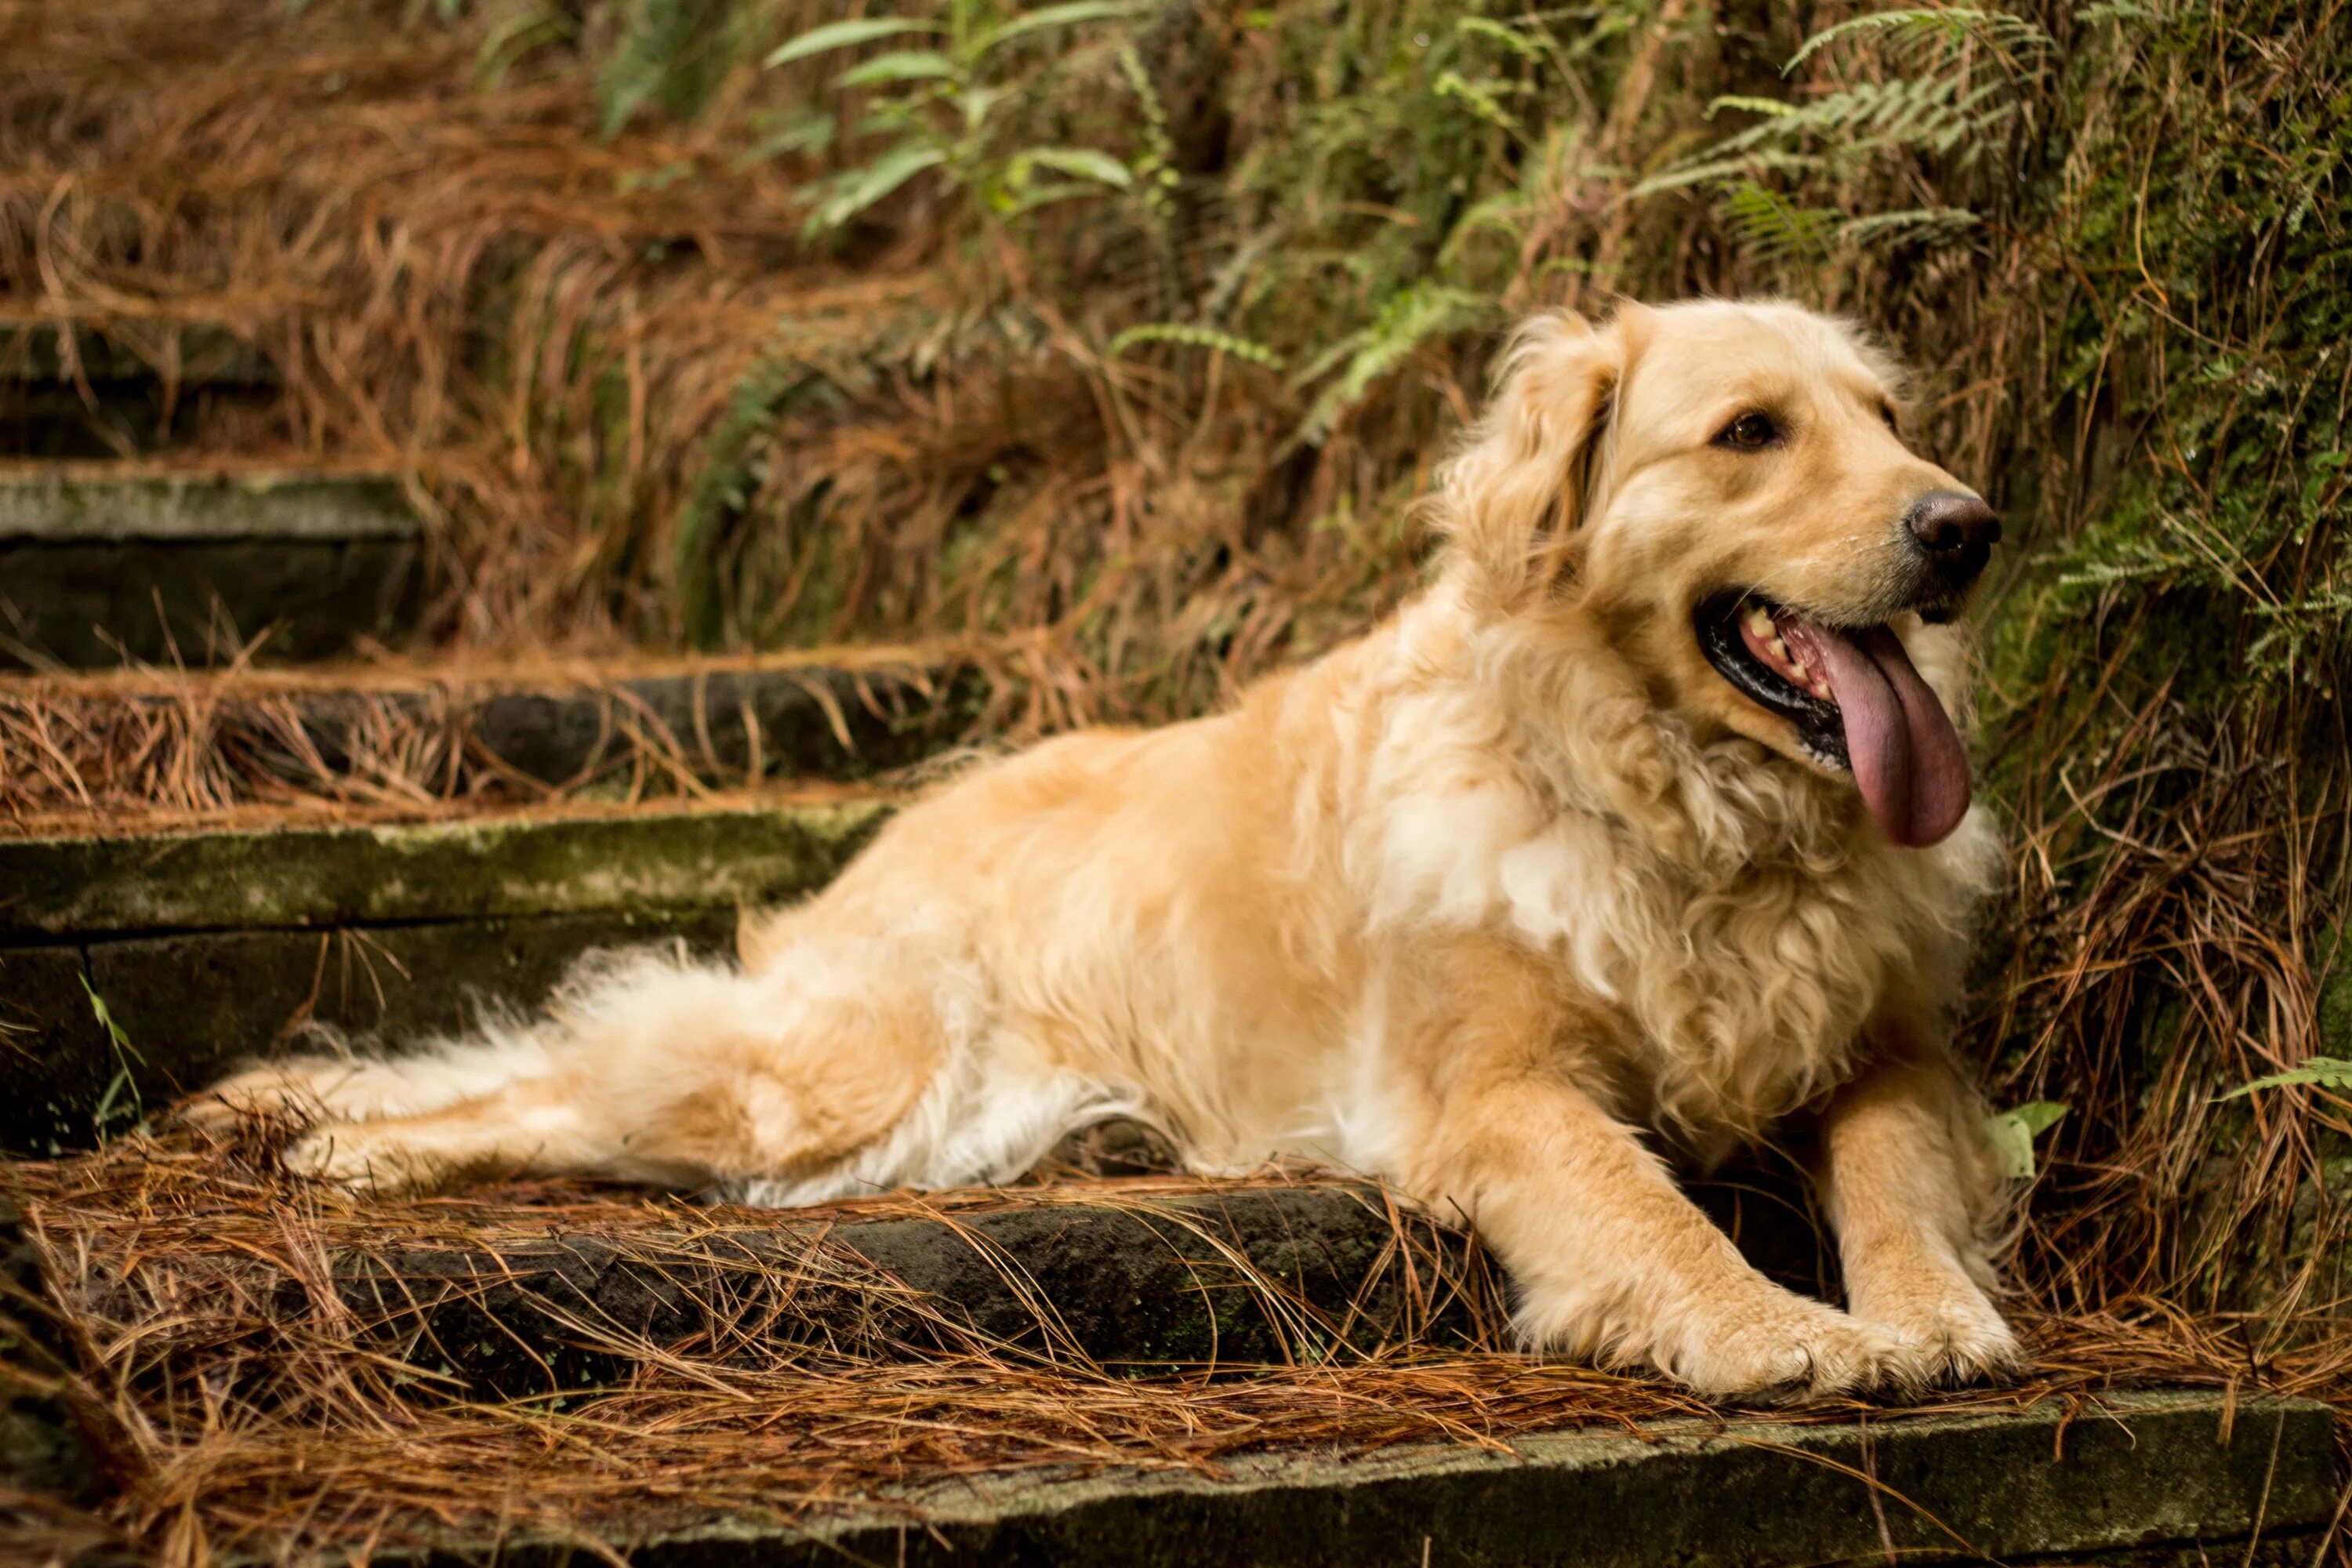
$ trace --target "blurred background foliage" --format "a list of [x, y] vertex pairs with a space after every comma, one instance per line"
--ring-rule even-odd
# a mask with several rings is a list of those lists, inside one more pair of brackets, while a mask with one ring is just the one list
[[1424, 560], [1410, 504], [1480, 395], [1485, 363], [1512, 318], [1548, 306], [1770, 291], [1857, 318], [1918, 367], [1916, 438], [2008, 513], [2011, 537], [1988, 595], [1982, 758], [2016, 853], [1967, 1038], [1997, 1102], [2062, 1102], [2019, 1248], [2027, 1288], [2061, 1309], [2139, 1310], [2156, 1294], [2265, 1351], [2334, 1321], [2352, 1151], [2341, 1088], [2292, 1082], [2219, 1103], [2221, 1091], [2327, 1052], [2352, 1057], [2352, 954], [2347, 954], [2347, 393], [2352, 393], [2352, 247], [2341, 216], [2352, 137], [2352, 19], [2331, 3], [1863, 6], [1636, 0], [1531, 9], [1500, 0], [1084, 0], [1023, 10], [996, 0], [135, 0], [0, 8], [0, 304], [15, 313], [231, 325], [279, 363], [285, 397], [212, 437], [222, 451], [404, 464], [443, 504], [436, 637], [456, 651], [939, 642], [986, 647], [1007, 683], [989, 723], [1010, 732], [1200, 711], [1256, 671], [1324, 648], [1412, 589]]

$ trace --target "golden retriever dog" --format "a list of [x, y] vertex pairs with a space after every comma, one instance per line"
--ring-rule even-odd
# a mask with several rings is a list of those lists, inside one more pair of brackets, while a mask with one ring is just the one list
[[[2020, 1350], [1987, 1294], [1998, 1190], [1976, 1103], [1947, 1058], [1971, 906], [1996, 869], [1995, 831], [1970, 802], [1963, 604], [2000, 530], [1985, 502], [1902, 439], [1891, 363], [1851, 328], [1789, 304], [1705, 302], [1534, 320], [1507, 351], [1496, 395], [1427, 503], [1444, 551], [1427, 590], [1359, 640], [1253, 687], [1225, 712], [1158, 730], [1081, 731], [968, 771], [899, 814], [826, 891], [746, 923], [737, 963], [626, 954], [584, 967], [545, 1015], [387, 1059], [298, 1058], [231, 1079], [213, 1110], [301, 1102], [325, 1117], [289, 1151], [294, 1168], [365, 1189], [408, 1192], [490, 1172], [583, 1173], [789, 1205], [867, 1191], [1009, 1180], [1076, 1125], [1119, 1112], [1160, 1124], [1199, 1171], [1243, 1170], [1280, 1153], [1378, 1175], [1433, 1211], [1466, 1216], [1508, 1269], [1528, 1343], [1616, 1365], [1646, 1364], [1717, 1397], [1912, 1388], [2012, 1369]], [[1842, 1252], [1846, 1310], [1790, 1292], [1759, 1274], [1675, 1183], [1799, 1118]]]

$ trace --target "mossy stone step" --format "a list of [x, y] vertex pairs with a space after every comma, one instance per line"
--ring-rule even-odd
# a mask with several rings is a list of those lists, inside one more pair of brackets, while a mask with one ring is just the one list
[[[206, 745], [253, 786], [337, 798], [373, 792], [388, 765], [413, 769], [446, 795], [492, 799], [518, 795], [515, 780], [580, 790], [641, 777], [671, 787], [682, 777], [717, 787], [751, 786], [767, 778], [857, 780], [912, 765], [956, 744], [982, 716], [990, 685], [979, 668], [949, 653], [845, 649], [830, 656], [632, 662], [506, 670], [475, 667], [66, 675], [0, 684], [0, 714], [46, 719], [43, 728], [88, 733], [140, 732], [200, 712]], [[105, 773], [105, 756], [75, 761], [81, 785], [96, 797], [135, 798], [151, 759], [142, 757], [121, 779]]]
[[1229, 1373], [1293, 1363], [1349, 1361], [1412, 1346], [1465, 1348], [1496, 1317], [1433, 1274], [1433, 1248], [1460, 1252], [1472, 1244], [1416, 1214], [1392, 1215], [1380, 1191], [1368, 1186], [1305, 1183], [1185, 1193], [1077, 1187], [1009, 1189], [996, 1207], [961, 1206], [943, 1217], [863, 1217], [715, 1208], [689, 1226], [598, 1231], [580, 1219], [472, 1246], [406, 1240], [396, 1226], [328, 1261], [336, 1301], [321, 1308], [316, 1280], [254, 1263], [249, 1289], [294, 1332], [314, 1313], [387, 1358], [427, 1358], [438, 1393], [461, 1400], [535, 1399], [624, 1385], [647, 1361], [677, 1358], [761, 1367], [783, 1360], [931, 1360], [982, 1352], [1038, 1363], [1087, 1363], [1127, 1375], [1202, 1370]]
[[215, 323], [126, 320], [0, 322], [0, 385], [89, 383], [99, 385], [171, 381], [184, 386], [265, 387], [277, 385], [278, 379], [271, 361], [253, 342]]
[[[283, 1041], [308, 1020], [401, 1037], [461, 1026], [484, 999], [535, 1005], [584, 950], [665, 940], [710, 952], [730, 944], [740, 908], [789, 900], [824, 884], [866, 840], [890, 809], [885, 799], [827, 798], [390, 826], [299, 826], [147, 836], [0, 839], [0, 1049], [9, 1057], [11, 1094], [0, 1105], [0, 1149], [39, 1154], [80, 1146]], [[97, 1016], [100, 1004], [121, 1039]]]
[[346, 651], [362, 638], [393, 638], [413, 622], [419, 600], [418, 555], [422, 526], [399, 480], [386, 476], [286, 473], [191, 474], [78, 466], [0, 471], [0, 657], [30, 665], [105, 666], [131, 658], [156, 663], [218, 663], [266, 631], [258, 657], [275, 660], [316, 659]]
[[275, 364], [254, 343], [215, 324], [124, 320], [0, 323], [0, 454], [58, 459], [117, 457], [173, 447], [220, 415], [263, 410], [280, 386]]
[[1592, 1568], [1788, 1568], [1818, 1563], [1956, 1561], [2105, 1563], [2115, 1568], [2228, 1562], [2273, 1568], [2310, 1563], [2338, 1502], [2332, 1412], [2315, 1402], [2156, 1391], [2113, 1394], [2088, 1409], [2058, 1398], [2023, 1408], [1979, 1408], [1832, 1422], [1667, 1423], [1631, 1435], [1608, 1426], [1519, 1437], [1507, 1452], [1425, 1448], [1364, 1456], [1271, 1452], [1230, 1462], [1222, 1474], [1116, 1472], [1076, 1478], [992, 1473], [898, 1489], [794, 1524], [727, 1520], [583, 1542], [527, 1538], [374, 1552], [377, 1568], [446, 1568], [494, 1559], [505, 1568], [554, 1568], [623, 1558], [635, 1568], [826, 1568], [845, 1562], [942, 1568], [1515, 1568], [1541, 1563]]

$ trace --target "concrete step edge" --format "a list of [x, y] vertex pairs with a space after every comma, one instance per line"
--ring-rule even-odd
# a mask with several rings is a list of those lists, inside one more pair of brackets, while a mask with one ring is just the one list
[[134, 934], [401, 923], [556, 914], [619, 908], [715, 907], [777, 901], [821, 887], [873, 834], [896, 805], [893, 796], [833, 792], [830, 796], [740, 799], [716, 804], [524, 813], [398, 825], [294, 825], [158, 834], [0, 838], [0, 947]]
[[313, 1026], [402, 1042], [472, 1026], [486, 1006], [537, 1007], [585, 952], [651, 946], [711, 957], [731, 949], [740, 910], [786, 903], [827, 883], [895, 809], [895, 796], [838, 790], [680, 806], [517, 815], [398, 826], [326, 825], [143, 836], [0, 839], [0, 1045], [9, 1053], [12, 1094], [0, 1098], [0, 1150], [56, 1154], [123, 1130], [248, 1059], [282, 1049]]
[[262, 539], [299, 541], [414, 541], [424, 529], [399, 475], [385, 472], [240, 468], [212, 470], [81, 463], [58, 466], [11, 465], [0, 468], [0, 543], [195, 543]]
[[[2315, 1402], [2157, 1391], [2112, 1394], [2089, 1409], [2055, 1400], [2017, 1410], [1961, 1409], [1818, 1425], [1774, 1421], [1661, 1424], [1633, 1435], [1607, 1426], [1517, 1438], [1507, 1452], [1427, 1448], [1370, 1456], [1267, 1453], [1231, 1461], [1218, 1473], [988, 1474], [884, 1491], [794, 1523], [732, 1520], [596, 1532], [600, 1542], [638, 1568], [810, 1568], [849, 1561], [936, 1568], [1087, 1568], [1113, 1562], [1158, 1568], [1355, 1568], [1359, 1565], [1555, 1563], [1591, 1568], [1781, 1568], [1836, 1562], [2061, 1560], [2131, 1550], [2130, 1563], [2205, 1560], [2208, 1547], [2227, 1542], [2234, 1561], [2305, 1561], [2337, 1504], [2333, 1412]], [[504, 1568], [586, 1563], [581, 1545], [523, 1535], [496, 1544]], [[484, 1560], [489, 1542], [376, 1552], [373, 1563], [425, 1568]]]

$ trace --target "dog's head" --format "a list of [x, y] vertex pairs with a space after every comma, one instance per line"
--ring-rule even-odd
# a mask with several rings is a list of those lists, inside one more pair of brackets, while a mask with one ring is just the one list
[[1452, 569], [1482, 613], [1508, 617], [1583, 616], [1639, 673], [1653, 700], [1680, 714], [1701, 741], [1742, 734], [1821, 773], [1851, 779], [1885, 835], [1899, 845], [1931, 845], [1953, 831], [1969, 805], [1968, 762], [1954, 721], [1965, 701], [1962, 646], [1951, 628], [2000, 532], [1995, 515], [1971, 489], [1904, 443], [1893, 365], [1849, 327], [1791, 305], [1702, 302], [1659, 309], [1628, 306], [1598, 330], [1573, 315], [1544, 317], [1524, 329], [1507, 356], [1495, 405], [1447, 473], [1438, 512], [1455, 546]]

